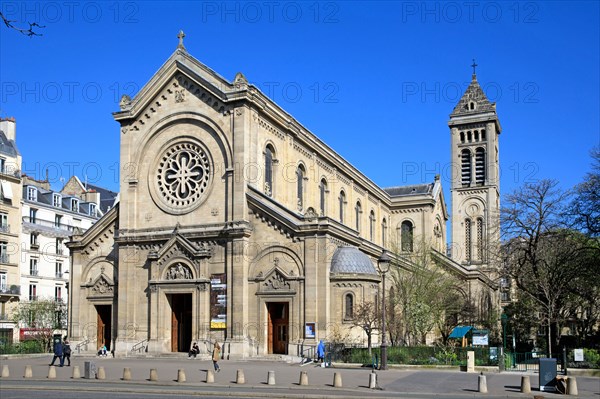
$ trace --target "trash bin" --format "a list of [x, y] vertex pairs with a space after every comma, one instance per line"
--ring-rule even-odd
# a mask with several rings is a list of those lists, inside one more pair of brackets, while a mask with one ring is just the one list
[[556, 390], [557, 362], [557, 358], [539, 358], [539, 388], [541, 392], [555, 392]]

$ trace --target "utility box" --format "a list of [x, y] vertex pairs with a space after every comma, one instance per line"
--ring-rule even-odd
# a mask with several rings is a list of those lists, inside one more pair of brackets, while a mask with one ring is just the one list
[[539, 358], [539, 388], [541, 392], [556, 392], [557, 360], [556, 358]]
[[96, 366], [94, 362], [89, 361], [85, 361], [84, 364], [84, 378], [87, 379], [95, 379], [96, 377]]

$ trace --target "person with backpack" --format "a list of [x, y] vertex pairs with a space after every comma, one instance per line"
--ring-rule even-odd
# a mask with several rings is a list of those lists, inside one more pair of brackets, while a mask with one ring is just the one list
[[51, 364], [50, 362], [50, 366], [54, 366], [55, 362], [58, 358], [60, 362], [59, 366], [63, 368], [64, 361], [63, 346], [61, 341], [60, 340], [60, 336], [59, 338], [55, 340], [53, 348], [54, 355]]
[[68, 342], [67, 337], [64, 338], [63, 349], [63, 365], [65, 361], [68, 361], [67, 367], [71, 365], [70, 355], [71, 357], [71, 349], [69, 341]]

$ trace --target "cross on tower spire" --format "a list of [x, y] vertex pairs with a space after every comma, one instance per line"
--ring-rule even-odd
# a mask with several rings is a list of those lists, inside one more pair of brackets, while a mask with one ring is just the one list
[[178, 48], [185, 49], [183, 42], [185, 35], [183, 31], [184, 30], [180, 30], [178, 35], [176, 36], [180, 39], [179, 40]]
[[476, 66], [477, 68], [478, 64], [477, 65], [474, 58], [473, 60], [473, 64], [470, 66], [473, 68], [473, 72], [472, 76], [474, 80], [476, 77]]

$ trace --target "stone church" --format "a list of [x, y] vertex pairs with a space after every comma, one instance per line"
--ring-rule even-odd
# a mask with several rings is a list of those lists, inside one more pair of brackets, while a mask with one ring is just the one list
[[68, 245], [72, 254], [69, 313], [71, 341], [92, 353], [104, 342], [118, 357], [141, 351], [150, 353], [187, 352], [191, 342], [223, 341], [225, 358], [243, 358], [273, 354], [299, 354], [301, 345], [312, 345], [341, 331], [360, 336], [362, 331], [352, 328], [353, 312], [358, 303], [381, 300], [381, 278], [376, 265], [384, 252], [411, 251], [418, 240], [430, 243], [434, 253], [465, 282], [464, 295], [482, 296], [494, 307], [497, 301], [496, 273], [488, 266], [483, 245], [493, 238], [486, 227], [494, 224], [498, 207], [498, 123], [494, 104], [490, 104], [473, 75], [474, 79], [450, 117], [453, 162], [459, 165], [452, 182], [454, 260], [446, 256], [446, 223], [449, 217], [439, 177], [427, 184], [387, 188], [379, 187], [238, 73], [231, 83], [187, 53], [181, 32], [178, 48], [133, 99], [124, 95], [114, 118], [120, 125], [120, 202], [83, 235], [74, 235]]

